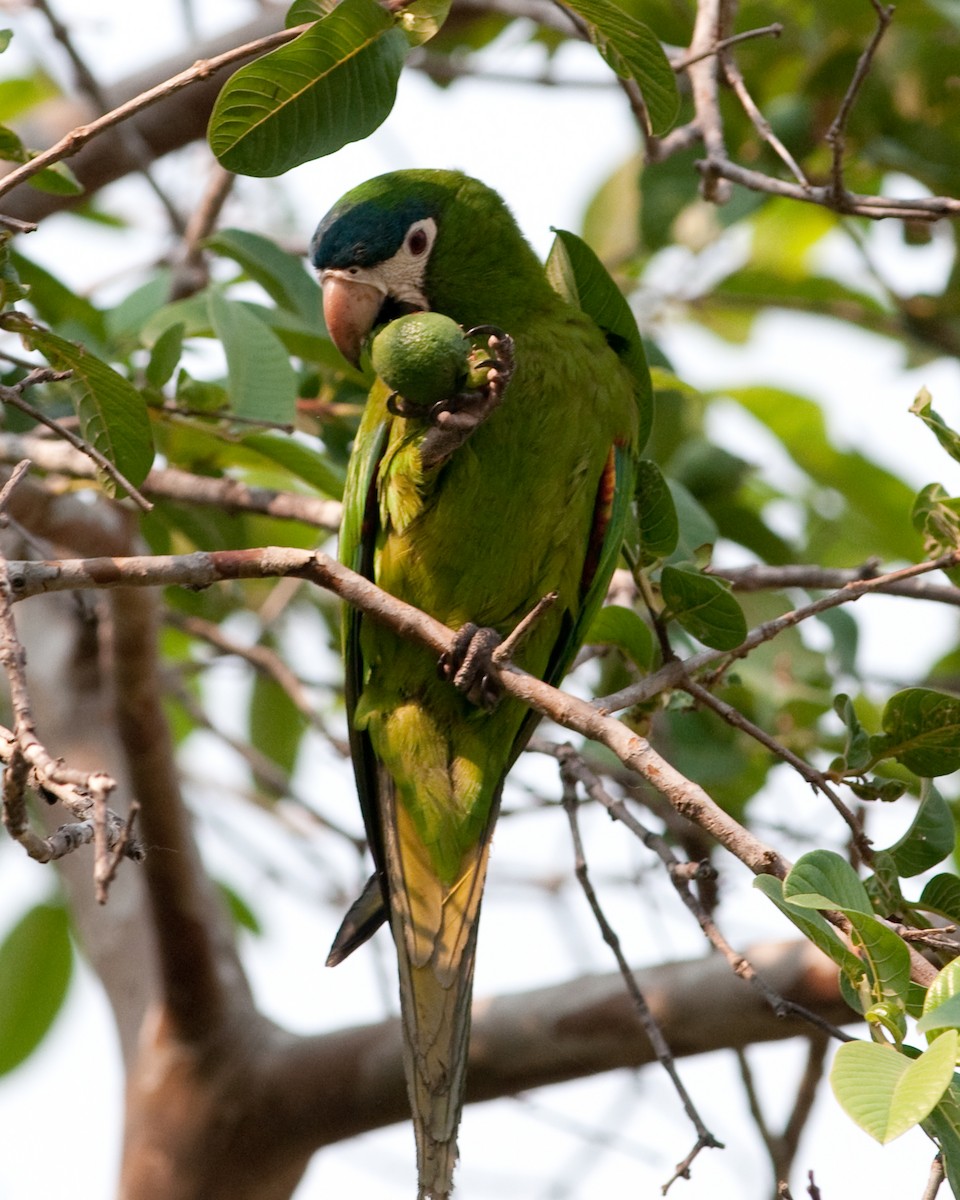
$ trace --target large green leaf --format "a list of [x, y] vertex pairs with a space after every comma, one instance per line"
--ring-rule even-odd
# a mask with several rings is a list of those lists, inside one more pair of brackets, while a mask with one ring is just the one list
[[407, 38], [386, 10], [374, 0], [344, 0], [330, 13], [293, 41], [233, 73], [220, 93], [211, 116], [208, 133], [211, 148], [225, 169], [259, 177], [278, 175], [302, 163], [329, 154], [372, 133], [390, 114], [408, 45]]
[[679, 95], [674, 72], [659, 41], [650, 28], [625, 11], [622, 5], [610, 0], [564, 0], [565, 4], [586, 21], [592, 38], [600, 53], [615, 72], [622, 77], [633, 79], [641, 89], [650, 119], [652, 132], [659, 134], [666, 132], [676, 118], [679, 106]]
[[607, 605], [600, 608], [588, 628], [585, 640], [587, 644], [616, 645], [641, 669], [648, 669], [653, 659], [653, 637], [649, 627], [633, 609], [617, 605]]
[[831, 1085], [838, 1101], [851, 1118], [881, 1144], [887, 1144], [926, 1118], [943, 1095], [952, 1079], [958, 1040], [957, 1031], [951, 1029], [935, 1041], [922, 1055], [912, 1060], [888, 1046], [859, 1041], [846, 1043], [838, 1048], [830, 1076]]
[[960, 697], [924, 688], [908, 688], [893, 695], [886, 704], [882, 717], [883, 734], [871, 737], [871, 750], [875, 759], [894, 758], [918, 775], [926, 777], [941, 776], [960, 769]]
[[872, 906], [864, 885], [848, 862], [834, 851], [815, 850], [800, 856], [784, 881], [784, 898], [796, 905], [807, 908], [844, 910], [872, 913]]
[[242, 440], [243, 445], [254, 450], [282, 466], [323, 494], [336, 499], [342, 498], [345, 481], [345, 473], [340, 466], [331, 462], [329, 457], [297, 436], [266, 432], [247, 435]]
[[635, 488], [638, 520], [638, 558], [640, 566], [645, 567], [671, 555], [676, 548], [679, 536], [679, 524], [676, 508], [669, 487], [655, 462], [645, 459], [638, 462]]
[[62, 906], [43, 904], [32, 908], [19, 920], [0, 945], [0, 1076], [15, 1068], [33, 1052], [46, 1035], [62, 1006], [71, 976], [73, 959], [66, 913]]
[[279, 306], [318, 325], [321, 311], [321, 296], [319, 285], [307, 271], [302, 259], [283, 250], [272, 241], [258, 234], [243, 230], [230, 228], [219, 231], [205, 241], [206, 247], [216, 253], [234, 260], [250, 278], [256, 281]]
[[739, 604], [726, 585], [719, 580], [702, 574], [696, 570], [666, 566], [661, 573], [660, 588], [668, 614], [677, 620], [687, 632], [706, 645], [719, 650], [730, 650], [741, 644], [747, 633], [746, 619]]
[[642, 448], [649, 435], [654, 413], [654, 400], [646, 354], [635, 318], [625, 298], [596, 254], [584, 240], [569, 231], [555, 230], [556, 236], [548, 256], [545, 269], [550, 282], [557, 292], [588, 315], [603, 331], [609, 344], [630, 371], [634, 379], [640, 416], [638, 446]]
[[954, 924], [960, 924], [960, 876], [945, 872], [936, 875], [925, 884], [917, 907], [938, 912]]
[[[107, 458], [135, 487], [142, 482], [152, 465], [154, 454], [149, 418], [143, 397], [130, 382], [86, 349], [54, 334], [17, 311], [0, 316], [0, 327], [18, 333], [29, 344], [41, 352], [55, 369], [72, 371], [72, 393], [75, 398], [82, 436]], [[103, 487], [112, 492], [115, 486], [109, 477], [103, 476]]]
[[875, 917], [860, 911], [845, 908], [844, 912], [854, 929], [854, 939], [867, 963], [871, 976], [871, 989], [876, 1003], [893, 1001], [902, 1010], [910, 982], [910, 952], [905, 942], [891, 929]]
[[252, 746], [281, 767], [288, 774], [293, 773], [305, 726], [305, 720], [287, 693], [272, 676], [256, 672], [248, 715], [249, 735]]
[[939, 863], [953, 851], [955, 843], [955, 825], [950, 807], [935, 787], [929, 781], [925, 785], [920, 805], [908, 831], [886, 852], [893, 856], [899, 874], [904, 877], [912, 877], [920, 874]]
[[273, 332], [243, 305], [225, 298], [220, 291], [214, 290], [209, 295], [209, 311], [212, 325], [223, 345], [228, 367], [231, 408], [238, 415], [249, 419], [291, 424], [294, 418], [297, 394], [297, 380], [285, 348]]
[[764, 893], [793, 923], [809, 940], [827, 955], [842, 969], [844, 976], [854, 982], [864, 974], [864, 964], [849, 948], [831, 924], [815, 910], [799, 906], [784, 898], [783, 882], [774, 876], [760, 875], [755, 878], [753, 886]]

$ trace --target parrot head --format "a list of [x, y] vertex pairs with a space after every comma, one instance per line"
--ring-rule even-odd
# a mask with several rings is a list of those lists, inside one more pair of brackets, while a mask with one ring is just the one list
[[543, 282], [542, 268], [498, 193], [457, 171], [409, 170], [381, 175], [348, 192], [322, 220], [311, 242], [310, 257], [322, 285], [324, 316], [331, 339], [347, 359], [356, 365], [366, 338], [373, 328], [408, 312], [429, 310], [443, 313], [466, 327], [483, 323], [507, 324], [519, 297], [518, 278]]

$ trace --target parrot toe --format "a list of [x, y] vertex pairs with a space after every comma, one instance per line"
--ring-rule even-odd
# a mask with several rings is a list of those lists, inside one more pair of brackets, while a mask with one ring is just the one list
[[453, 647], [441, 656], [438, 667], [441, 678], [451, 681], [466, 697], [475, 706], [488, 710], [494, 709], [503, 692], [492, 656], [502, 640], [495, 630], [468, 622], [457, 631]]

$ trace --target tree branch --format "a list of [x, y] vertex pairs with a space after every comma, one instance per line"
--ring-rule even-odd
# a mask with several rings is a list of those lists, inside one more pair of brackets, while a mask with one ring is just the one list
[[120, 588], [111, 593], [116, 722], [127, 763], [132, 792], [142, 806], [142, 835], [150, 850], [144, 867], [152, 916], [151, 922], [159, 965], [165, 1015], [183, 1041], [197, 1041], [224, 1023], [226, 1010], [251, 1010], [252, 1000], [224, 914], [201, 863], [180, 794], [172, 742], [161, 700], [163, 693], [156, 652], [158, 617], [156, 596], [147, 590]]
[[[67, 588], [176, 585], [204, 587], [219, 581], [290, 575], [308, 580], [335, 593], [399, 635], [419, 643], [438, 659], [455, 648], [455, 633], [434, 618], [389, 595], [324, 553], [274, 548], [121, 559], [64, 560], [56, 563], [11, 563], [10, 581], [16, 598]], [[792, 864], [728, 815], [697, 783], [687, 779], [658, 754], [646, 740], [606, 714], [608, 710], [566, 694], [508, 663], [498, 674], [504, 690], [557, 723], [607, 747], [626, 765], [650, 783], [680, 814], [695, 823], [756, 874], [770, 874], [784, 879]], [[740, 656], [807, 616], [871, 591], [877, 581], [867, 579], [759, 627], [731, 656]], [[960, 551], [892, 573], [891, 577], [909, 577], [960, 562]], [[936, 976], [936, 969], [911, 947], [912, 978], [927, 985]], [[846, 933], [850, 924], [835, 913], [830, 917]]]

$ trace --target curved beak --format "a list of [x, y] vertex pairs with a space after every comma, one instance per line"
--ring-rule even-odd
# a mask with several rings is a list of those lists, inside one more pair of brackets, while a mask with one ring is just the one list
[[323, 297], [323, 312], [328, 331], [333, 342], [348, 361], [358, 367], [363, 342], [372, 327], [384, 298], [384, 292], [374, 284], [334, 269], [328, 269], [321, 274], [320, 280]]

